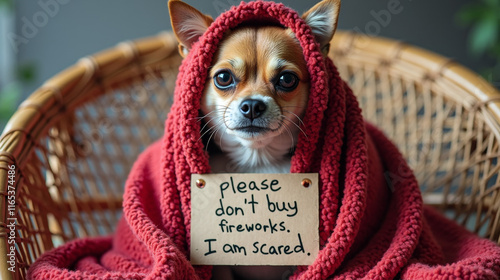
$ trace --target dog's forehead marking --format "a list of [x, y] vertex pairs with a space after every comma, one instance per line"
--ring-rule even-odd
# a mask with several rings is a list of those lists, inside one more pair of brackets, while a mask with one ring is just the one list
[[296, 71], [296, 72], [300, 70], [297, 67], [296, 63], [287, 60], [282, 58], [276, 57], [272, 57], [267, 64], [267, 67], [268, 71], [278, 71], [284, 69], [288, 69]]
[[281, 58], [275, 57], [274, 57], [269, 60], [268, 67], [274, 69], [280, 69], [282, 68], [288, 63], [287, 60]]
[[233, 68], [238, 69], [244, 68], [245, 64], [245, 62], [242, 58], [238, 57], [232, 57], [234, 58], [229, 58], [227, 61]]

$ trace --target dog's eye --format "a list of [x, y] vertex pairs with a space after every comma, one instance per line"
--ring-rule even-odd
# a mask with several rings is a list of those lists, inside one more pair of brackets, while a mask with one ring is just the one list
[[228, 71], [219, 71], [214, 77], [214, 83], [219, 89], [224, 90], [229, 89], [234, 84], [234, 80], [232, 74]]
[[285, 91], [290, 91], [294, 90], [297, 86], [299, 81], [298, 77], [294, 74], [289, 72], [285, 72], [280, 75], [278, 79], [277, 86], [276, 84], [277, 89]]

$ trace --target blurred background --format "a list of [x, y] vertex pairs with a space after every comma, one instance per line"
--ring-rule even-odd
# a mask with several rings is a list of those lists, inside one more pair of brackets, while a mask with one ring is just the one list
[[[71, 0], [0, 0], [0, 131], [20, 103], [47, 79], [74, 63], [80, 58], [113, 46], [118, 42], [153, 35], [164, 30], [170, 30], [170, 25], [166, 0], [150, 0], [146, 1], [130, 0], [87, 0], [83, 1]], [[388, 0], [384, 1], [362, 0], [343, 0], [338, 29], [357, 31], [370, 36], [381, 36], [397, 39], [435, 52], [455, 60], [479, 73], [491, 83], [500, 87], [500, 0], [443, 0], [439, 1], [427, 0]], [[202, 1], [184, 0], [189, 4], [208, 14], [216, 16], [234, 4], [239, 4], [239, 0], [208, 0]], [[313, 0], [282, 0], [283, 3], [302, 13], [319, 1]]]

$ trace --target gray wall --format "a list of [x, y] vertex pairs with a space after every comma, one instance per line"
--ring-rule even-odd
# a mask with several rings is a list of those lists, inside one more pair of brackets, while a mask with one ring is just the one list
[[[146, 1], [132, 0], [24, 0], [17, 2], [16, 36], [19, 35], [17, 58], [19, 62], [36, 62], [38, 69], [38, 77], [34, 84], [25, 88], [24, 92], [26, 96], [47, 79], [75, 62], [82, 57], [115, 45], [117, 42], [156, 34], [161, 31], [170, 28], [167, 6], [167, 0], [150, 0]], [[343, 0], [339, 25], [340, 29], [355, 29], [381, 36], [398, 39], [436, 52], [456, 60], [477, 71], [491, 65], [490, 61], [470, 57], [466, 51], [466, 30], [456, 26], [454, 16], [459, 7], [470, 1], [460, 0], [443, 0], [439, 1], [427, 0], [399, 0], [398, 12], [392, 14], [389, 21], [386, 16], [379, 24], [375, 24], [376, 16], [382, 10], [387, 10], [388, 1], [360, 0]], [[185, 0], [190, 4], [206, 13], [214, 15], [238, 0], [215, 0], [205, 1]], [[318, 1], [308, 0], [283, 0], [281, 1], [302, 13]], [[40, 3], [52, 3], [45, 10]]]

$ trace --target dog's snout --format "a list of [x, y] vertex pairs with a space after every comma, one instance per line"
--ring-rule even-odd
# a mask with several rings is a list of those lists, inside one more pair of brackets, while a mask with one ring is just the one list
[[243, 116], [247, 118], [252, 120], [257, 118], [259, 117], [266, 111], [267, 107], [265, 103], [263, 101], [259, 100], [252, 99], [248, 99], [241, 102], [240, 107], [239, 109]]

